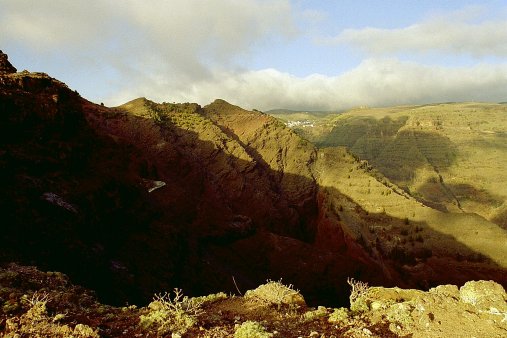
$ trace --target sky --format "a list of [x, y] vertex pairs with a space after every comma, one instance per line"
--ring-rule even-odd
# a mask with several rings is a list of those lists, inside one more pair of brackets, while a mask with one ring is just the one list
[[248, 109], [342, 110], [360, 106], [383, 106], [460, 101], [477, 101], [500, 102], [507, 101], [507, 1], [401, 0], [155, 0], [0, 0], [0, 48], [18, 70], [42, 71], [60, 80], [89, 100], [115, 106], [143, 96], [157, 102], [195, 102], [205, 105], [219, 98]]

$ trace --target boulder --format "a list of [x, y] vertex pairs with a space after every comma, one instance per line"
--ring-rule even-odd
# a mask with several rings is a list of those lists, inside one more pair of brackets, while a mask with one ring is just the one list
[[460, 293], [460, 298], [462, 302], [471, 304], [482, 310], [486, 311], [495, 308], [502, 312], [507, 312], [507, 295], [503, 287], [498, 283], [491, 281], [469, 281], [462, 286], [459, 291]]

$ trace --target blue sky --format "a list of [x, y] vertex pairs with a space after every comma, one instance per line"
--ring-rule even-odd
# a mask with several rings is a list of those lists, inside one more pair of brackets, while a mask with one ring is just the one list
[[106, 0], [0, 0], [0, 47], [19, 70], [43, 71], [61, 80], [90, 100], [115, 106], [142, 95], [159, 102], [195, 102], [206, 104], [218, 98], [249, 108], [263, 109], [282, 108], [309, 110], [340, 110], [362, 105], [376, 106], [453, 101], [507, 101], [507, 1], [399, 1], [225, 0], [124, 0], [120, 1]]

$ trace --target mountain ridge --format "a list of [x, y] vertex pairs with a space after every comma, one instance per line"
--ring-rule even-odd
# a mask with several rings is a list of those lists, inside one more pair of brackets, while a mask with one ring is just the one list
[[[135, 99], [121, 106], [110, 108], [87, 101], [62, 83], [44, 73], [12, 72], [0, 73], [1, 146], [0, 165], [4, 186], [0, 207], [6, 219], [1, 239], [5, 245], [0, 257], [2, 264], [15, 261], [67, 273], [75, 281], [97, 291], [99, 299], [108, 303], [146, 303], [154, 293], [182, 286], [191, 295], [256, 287], [267, 279], [283, 279], [302, 290], [310, 304], [336, 305], [348, 302], [348, 276], [378, 285], [427, 288], [443, 283], [462, 284], [471, 279], [491, 278], [505, 285], [506, 252], [502, 248], [505, 235], [482, 217], [441, 213], [417, 201], [365, 161], [361, 161], [344, 148], [319, 149], [274, 118], [257, 111], [248, 111], [219, 99], [204, 107], [193, 103], [156, 103], [145, 98]], [[482, 231], [480, 239], [473, 231]]]

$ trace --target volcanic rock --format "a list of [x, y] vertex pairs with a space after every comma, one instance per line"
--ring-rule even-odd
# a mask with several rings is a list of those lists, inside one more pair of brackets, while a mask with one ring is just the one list
[[17, 70], [8, 60], [8, 56], [0, 50], [0, 73], [15, 73], [18, 71]]

